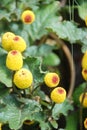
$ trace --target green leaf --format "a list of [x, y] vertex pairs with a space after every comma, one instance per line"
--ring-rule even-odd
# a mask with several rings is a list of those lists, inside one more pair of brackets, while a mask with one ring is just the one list
[[41, 66], [42, 61], [40, 57], [34, 58], [36, 57], [26, 57], [28, 58], [24, 59], [24, 66], [28, 68], [32, 73], [34, 78], [34, 83], [37, 84], [44, 82], [43, 81], [44, 76], [45, 72], [42, 71]]
[[82, 1], [84, 0], [77, 0], [77, 3], [79, 4], [76, 4], [80, 6], [82, 3], [86, 2], [86, 0]]
[[5, 11], [0, 10], [0, 20], [4, 19], [8, 21], [9, 23], [11, 21], [10, 17], [10, 13], [8, 13]]
[[40, 56], [46, 56], [54, 50], [57, 48], [54, 46], [52, 46], [47, 44], [43, 44], [39, 46], [38, 45], [37, 55]]
[[32, 0], [20, 0], [20, 4], [21, 2], [20, 6], [23, 8], [21, 9], [30, 8], [34, 10], [38, 9], [39, 3], [40, 0], [35, 1], [37, 0], [30, 1]]
[[85, 82], [81, 84], [75, 89], [75, 90], [73, 94], [73, 99], [75, 104], [78, 105], [80, 104], [79, 99], [80, 94], [83, 92], [86, 87], [86, 83]]
[[43, 122], [39, 124], [41, 125], [40, 126], [41, 130], [51, 130], [51, 129], [48, 122]]
[[23, 104], [22, 104], [17, 101], [15, 96], [13, 95], [9, 95], [3, 98], [3, 102], [7, 105], [1, 109], [0, 110], [0, 122], [7, 123], [8, 123], [10, 128], [13, 129], [19, 129], [22, 125], [25, 120], [33, 120], [38, 121], [42, 118], [38, 116], [42, 116], [38, 113], [41, 111], [41, 107], [40, 107], [39, 103], [33, 100], [25, 99], [25, 103]]
[[53, 120], [50, 121], [50, 122], [53, 127], [53, 128], [57, 129], [58, 127], [58, 122], [53, 119]]
[[38, 52], [38, 46], [33, 45], [29, 47], [28, 47], [24, 53], [23, 53], [25, 57], [30, 56], [36, 57]]
[[12, 73], [6, 66], [6, 52], [2, 49], [0, 47], [0, 82], [4, 84], [8, 87], [11, 87], [12, 85]]
[[4, 1], [0, 1], [0, 4], [3, 6], [1, 7], [6, 6], [11, 3], [12, 3], [12, 0], [2, 0]]
[[55, 32], [58, 36], [59, 38], [69, 41], [71, 43], [80, 43], [87, 44], [87, 38], [86, 37], [87, 33], [87, 29], [83, 30], [83, 29], [77, 27], [73, 22], [69, 21], [65, 21], [61, 22], [57, 22], [56, 24], [53, 23], [48, 26], [47, 27], [48, 30], [52, 32]]
[[52, 23], [55, 23], [55, 20], [57, 23], [58, 19], [58, 16], [56, 16], [56, 12], [57, 12], [59, 6], [57, 2], [55, 2], [46, 6], [44, 6], [39, 9], [35, 11], [35, 15], [36, 17], [34, 22], [30, 25], [24, 25], [24, 30], [26, 30], [27, 31], [29, 35], [29, 39], [34, 42], [35, 40], [39, 39], [43, 36], [47, 34], [48, 32], [46, 29], [46, 27]]
[[43, 3], [41, 4], [49, 4], [55, 1], [53, 0], [46, 0], [41, 2]]
[[6, 88], [4, 84], [0, 83], [0, 99], [1, 99], [7, 95], [9, 94], [9, 90], [10, 89]]
[[43, 58], [43, 64], [50, 66], [56, 66], [60, 64], [60, 60], [58, 56], [59, 55], [57, 55], [54, 53], [48, 53], [48, 55]]
[[44, 92], [45, 91], [42, 91], [40, 87], [36, 89], [33, 94], [34, 96], [38, 96], [42, 99], [40, 100], [45, 100], [46, 96]]
[[81, 4], [80, 5], [79, 7], [78, 5], [78, 10], [80, 18], [84, 20], [87, 15], [87, 1], [85, 1]]
[[79, 122], [79, 118], [78, 113], [79, 115], [78, 111], [75, 111], [73, 112], [69, 115], [66, 117], [66, 126], [65, 130], [77, 130], [77, 127]]
[[53, 52], [51, 51], [57, 48], [54, 46], [53, 46], [46, 44], [42, 44], [37, 46], [35, 45], [31, 45], [33, 46], [28, 47], [24, 53], [24, 55], [25, 57], [30, 56], [36, 57], [40, 56], [41, 57], [46, 56], [51, 52]]
[[73, 110], [73, 107], [68, 100], [65, 100], [63, 103], [59, 104], [55, 104], [55, 106], [53, 108], [52, 113], [52, 117], [57, 120], [59, 118], [60, 114], [64, 114], [62, 115], [67, 116], [69, 110]]
[[83, 45], [81, 48], [81, 50], [84, 54], [85, 53], [87, 49], [87, 45]]

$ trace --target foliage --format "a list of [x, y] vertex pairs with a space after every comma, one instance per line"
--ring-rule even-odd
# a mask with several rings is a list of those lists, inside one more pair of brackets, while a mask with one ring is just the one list
[[[87, 29], [84, 20], [86, 15], [87, 9], [87, 0], [80, 0], [75, 3], [75, 5], [69, 5], [67, 1], [66, 5], [62, 8], [61, 1], [55, 0], [17, 0], [4, 0], [0, 2], [0, 40], [5, 32], [12, 32], [23, 37], [27, 44], [27, 49], [23, 53], [23, 59], [24, 63], [23, 66], [31, 71], [33, 75], [34, 81], [30, 89], [20, 90], [13, 86], [13, 72], [6, 67], [6, 57], [8, 52], [3, 49], [1, 39], [0, 42], [0, 98], [0, 122], [3, 123], [3, 130], [7, 129], [10, 130], [12, 129], [17, 130], [23, 130], [27, 125], [25, 124], [25, 120], [34, 121], [34, 124], [28, 125], [28, 129], [43, 130], [51, 130], [56, 129], [63, 130], [63, 129], [70, 130], [72, 126], [72, 130], [76, 130], [79, 121], [74, 122], [76, 118], [78, 121], [77, 113], [71, 114], [75, 111], [74, 108], [76, 106], [78, 114], [80, 112], [80, 108], [79, 97], [86, 87], [86, 83], [79, 85], [75, 90], [72, 96], [72, 98], [70, 101], [68, 98], [61, 104], [57, 104], [52, 102], [50, 98], [50, 94], [51, 90], [45, 85], [44, 81], [44, 77], [47, 72], [52, 71], [56, 71], [61, 77], [61, 73], [58, 67], [62, 61], [60, 56], [58, 52], [61, 48], [60, 43], [50, 36], [57, 36], [61, 41], [68, 42], [70, 45], [75, 44], [81, 45], [81, 53], [84, 53], [87, 49]], [[22, 23], [21, 17], [21, 13], [27, 9], [32, 10], [35, 14], [35, 21], [31, 24], [25, 25], [27, 24]], [[84, 26], [80, 25], [80, 22], [76, 22], [74, 19], [70, 19], [64, 16], [63, 11], [65, 11], [66, 15], [74, 15], [69, 13], [69, 8], [71, 6], [72, 13], [76, 8], [78, 12], [78, 17], [84, 22]], [[66, 120], [66, 128], [60, 128], [58, 122], [62, 114]], [[71, 115], [68, 115], [70, 111]], [[70, 121], [73, 120], [73, 123]], [[68, 7], [68, 12], [67, 10]]]

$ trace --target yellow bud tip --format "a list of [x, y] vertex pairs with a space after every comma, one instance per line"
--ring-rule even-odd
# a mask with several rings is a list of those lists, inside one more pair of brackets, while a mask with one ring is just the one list
[[12, 51], [11, 52], [12, 55], [17, 55], [18, 51], [14, 50]]
[[30, 23], [32, 21], [32, 17], [28, 15], [26, 15], [24, 19], [26, 23]]
[[84, 73], [87, 74], [87, 70], [85, 68]]
[[58, 77], [57, 76], [53, 76], [52, 79], [52, 81], [55, 85], [58, 81]]
[[64, 92], [64, 90], [60, 88], [59, 87], [58, 92], [59, 94], [63, 94]]
[[87, 69], [84, 69], [83, 67], [82, 71], [82, 75], [83, 79], [87, 81]]
[[17, 37], [16, 35], [13, 39], [14, 41], [18, 41], [19, 39], [18, 35]]

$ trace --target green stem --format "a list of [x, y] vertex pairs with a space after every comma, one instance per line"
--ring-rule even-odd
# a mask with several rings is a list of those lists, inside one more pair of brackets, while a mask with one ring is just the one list
[[26, 97], [27, 97], [26, 94], [25, 88], [23, 91], [23, 96]]
[[34, 91], [39, 88], [42, 84], [41, 82], [38, 86], [33, 89], [31, 93], [33, 94]]
[[81, 103], [80, 108], [80, 130], [83, 130], [83, 124], [82, 126], [83, 122], [83, 116], [82, 118], [83, 110], [83, 103], [85, 95], [87, 91], [87, 83], [86, 81], [86, 86], [84, 90]]
[[17, 9], [17, 0], [15, 0], [15, 5]]
[[55, 106], [55, 102], [54, 101], [51, 108], [51, 112], [54, 106]]
[[83, 111], [82, 113], [83, 109], [81, 104], [80, 107], [80, 130], [82, 130], [82, 119], [83, 121], [82, 116]]
[[48, 107], [49, 103], [46, 102], [42, 100], [40, 101], [41, 105], [42, 105], [46, 107]]

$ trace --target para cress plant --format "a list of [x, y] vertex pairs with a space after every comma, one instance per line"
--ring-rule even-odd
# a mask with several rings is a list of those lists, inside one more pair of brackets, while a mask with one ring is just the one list
[[[82, 2], [82, 0], [77, 0], [72, 2], [70, 6], [67, 0], [67, 4], [63, 6], [61, 1], [55, 0], [47, 0], [43, 1], [39, 0], [38, 1], [24, 0], [14, 0], [16, 1], [8, 0], [0, 1], [0, 29], [1, 33], [0, 48], [0, 129], [3, 130], [54, 130], [56, 129], [61, 130], [80, 130], [87, 129], [87, 67], [87, 13], [86, 1]], [[81, 49], [81, 54], [84, 53], [81, 63], [81, 75], [83, 79], [83, 83], [78, 86], [76, 86], [72, 77], [71, 76], [74, 72], [71, 70], [75, 67], [71, 64], [71, 69], [67, 69], [67, 65], [62, 61], [65, 61], [65, 54], [68, 54], [68, 51], [64, 51], [67, 46], [64, 48], [65, 45], [71, 44], [76, 44], [80, 45]], [[73, 13], [77, 10], [80, 20], [77, 21], [78, 18], [73, 19], [74, 14]], [[75, 87], [74, 92], [73, 91], [73, 87], [69, 87], [69, 85], [66, 85], [67, 81], [73, 81], [73, 85], [70, 85]], [[65, 69], [65, 75], [61, 73], [61, 68]], [[76, 4], [75, 9], [72, 4]], [[65, 16], [70, 15], [70, 19]], [[71, 61], [68, 63], [72, 63], [74, 56]], [[62, 84], [64, 78], [65, 84]], [[78, 2], [81, 5], [77, 5]], [[83, 24], [80, 23], [81, 20]], [[68, 78], [68, 73], [70, 74]], [[78, 47], [76, 51], [77, 53]], [[77, 79], [74, 80], [77, 81]]]
[[[2, 41], [2, 46], [5, 51], [6, 55], [5, 64], [6, 68], [12, 73], [12, 79], [11, 77], [12, 82], [12, 86], [8, 89], [9, 91], [10, 92], [6, 95], [9, 99], [10, 96], [10, 100], [14, 100], [15, 98], [15, 101], [12, 101], [18, 111], [19, 108], [21, 112], [23, 108], [26, 113], [24, 116], [17, 125], [17, 126], [11, 124], [9, 119], [4, 120], [0, 118], [1, 126], [1, 128], [7, 125], [9, 128], [10, 129], [17, 129], [15, 130], [21, 129], [23, 128], [23, 124], [30, 125], [37, 125], [34, 127], [38, 126], [37, 128], [37, 130], [40, 126], [42, 130], [43, 130], [43, 123], [45, 126], [45, 122], [46, 124], [45, 129], [52, 129], [52, 127], [57, 127], [58, 127], [56, 121], [52, 116], [52, 109], [54, 108], [55, 104], [59, 104], [63, 103], [66, 99], [66, 90], [62, 87], [58, 86], [60, 81], [60, 78], [58, 73], [54, 72], [48, 72], [50, 71], [43, 72], [43, 74], [42, 83], [38, 81], [38, 76], [37, 79], [38, 85], [36, 84], [35, 83], [33, 74], [29, 67], [29, 61], [28, 63], [28, 67], [27, 64], [25, 65], [24, 61], [26, 58], [23, 54], [24, 50], [25, 52], [27, 48], [27, 45], [25, 41], [22, 36], [17, 35], [12, 32], [5, 32], [2, 36], [1, 43]], [[35, 18], [35, 14], [30, 10], [26, 10], [22, 13], [21, 18], [23, 23], [26, 24], [31, 24], [34, 22]], [[41, 87], [42, 86], [38, 84], [44, 84], [43, 87], [46, 86], [51, 90], [49, 91], [51, 91], [49, 96], [42, 92]], [[51, 125], [52, 119], [56, 124], [57, 125], [53, 126]], [[15, 117], [14, 116], [10, 117], [14, 119], [12, 120], [15, 121]], [[42, 94], [44, 98], [43, 99], [40, 95]], [[21, 113], [21, 116], [23, 116], [23, 113]], [[33, 66], [33, 63], [30, 65]], [[38, 116], [42, 116], [43, 117], [38, 117]], [[38, 94], [37, 91], [39, 91]], [[45, 98], [47, 97], [48, 99]], [[14, 113], [15, 115], [15, 110]], [[41, 119], [38, 118], [43, 118]], [[47, 124], [46, 122], [47, 119]], [[33, 110], [32, 108], [33, 106]], [[45, 106], [45, 110], [44, 108]], [[26, 115], [27, 113], [27, 117]]]

